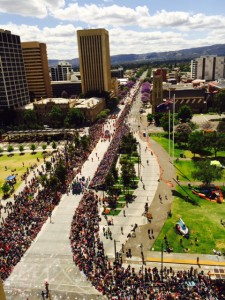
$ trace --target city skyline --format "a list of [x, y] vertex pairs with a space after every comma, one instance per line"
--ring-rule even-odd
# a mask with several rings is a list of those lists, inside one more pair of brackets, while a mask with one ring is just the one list
[[219, 0], [215, 0], [212, 5], [202, 0], [197, 1], [191, 0], [185, 3], [180, 3], [183, 1], [174, 0], [173, 3], [163, 0], [142, 1], [94, 0], [90, 1], [56, 0], [58, 1], [49, 0], [37, 1], [33, 0], [14, 3], [4, 0], [0, 0], [0, 15], [1, 17], [0, 28], [8, 30], [21, 37], [21, 42], [32, 41], [37, 41], [47, 44], [48, 58], [62, 60], [76, 58], [78, 57], [78, 49], [76, 35], [77, 30], [91, 28], [104, 28], [109, 31], [110, 49], [110, 55], [123, 54], [157, 52], [183, 49], [225, 43], [225, 2]]

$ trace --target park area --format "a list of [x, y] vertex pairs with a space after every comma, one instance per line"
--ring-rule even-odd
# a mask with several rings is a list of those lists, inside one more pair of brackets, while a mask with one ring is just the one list
[[[181, 253], [187, 251], [184, 249], [189, 249], [188, 252], [190, 253], [213, 254], [213, 249], [223, 252], [225, 251], [225, 226], [221, 224], [221, 220], [224, 220], [225, 212], [225, 204], [218, 204], [204, 200], [191, 193], [188, 187], [180, 187], [178, 186], [174, 196], [174, 201], [172, 205], [172, 216], [167, 219], [153, 247], [155, 251], [160, 251], [163, 242], [165, 247], [165, 235], [169, 243], [170, 248], [173, 248], [173, 252]], [[175, 226], [180, 217], [183, 220], [190, 231], [189, 239], [182, 237], [176, 230]], [[184, 190], [189, 193], [191, 201], [187, 201], [186, 195]]]
[[[187, 145], [185, 149], [175, 144], [174, 153], [174, 164], [176, 171], [177, 186], [175, 191], [173, 191], [174, 200], [171, 209], [171, 213], [168, 217], [153, 247], [155, 251], [160, 251], [163, 243], [164, 250], [170, 249], [174, 252], [180, 253], [184, 252], [204, 254], [213, 254], [213, 249], [225, 253], [225, 202], [219, 203], [210, 199], [207, 200], [202, 197], [193, 193], [194, 190], [198, 190], [203, 181], [204, 176], [208, 171], [211, 161], [219, 160], [224, 165], [225, 151], [218, 151], [216, 159], [213, 152], [203, 156], [194, 154], [189, 150]], [[204, 186], [214, 186], [214, 183], [219, 186], [224, 198], [225, 194], [224, 181], [225, 183], [225, 175], [221, 164], [219, 167], [214, 166], [214, 173], [219, 173], [219, 177], [211, 175], [211, 180], [206, 178], [206, 182]], [[189, 229], [189, 237], [185, 239], [176, 229], [176, 224], [181, 218]], [[169, 153], [168, 138], [164, 135], [157, 134], [150, 137], [160, 144]], [[208, 162], [199, 179], [196, 178], [196, 172], [199, 162], [205, 164]], [[172, 149], [172, 140], [169, 148]]]
[[[43, 152], [35, 152], [33, 153], [23, 153], [22, 155], [18, 153], [8, 155], [4, 155], [0, 156], [0, 187], [2, 187], [5, 182], [7, 177], [11, 175], [16, 175], [16, 182], [14, 186], [15, 191], [18, 188], [22, 181], [22, 177], [25, 173], [27, 170], [27, 168], [31, 168], [34, 164], [39, 164], [43, 162]], [[0, 197], [2, 197], [3, 193], [2, 189], [0, 189]]]

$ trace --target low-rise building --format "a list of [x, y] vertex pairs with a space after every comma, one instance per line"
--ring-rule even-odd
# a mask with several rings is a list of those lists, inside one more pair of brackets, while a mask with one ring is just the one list
[[105, 99], [103, 98], [91, 97], [93, 98], [85, 99], [79, 99], [76, 103], [76, 108], [78, 108], [82, 110], [83, 111], [87, 121], [90, 123], [92, 123], [96, 120], [97, 116], [105, 107]]

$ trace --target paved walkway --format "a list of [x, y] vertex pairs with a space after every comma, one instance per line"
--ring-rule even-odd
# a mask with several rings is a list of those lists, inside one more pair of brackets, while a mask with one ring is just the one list
[[[48, 279], [50, 291], [54, 291], [54, 299], [105, 299], [99, 292], [94, 289], [90, 282], [87, 281], [85, 276], [75, 265], [72, 259], [72, 255], [69, 237], [72, 219], [74, 212], [80, 201], [82, 194], [74, 196], [71, 192], [69, 195], [64, 194], [59, 204], [54, 210], [52, 214], [52, 223], [48, 220], [32, 244], [19, 263], [15, 267], [12, 273], [4, 284], [7, 297], [7, 300], [20, 300], [28, 298], [32, 300], [40, 299], [40, 293], [44, 288], [44, 282]], [[83, 176], [92, 178], [110, 143], [109, 141], [102, 141], [100, 140], [86, 162], [84, 164], [81, 171], [80, 177]], [[114, 129], [113, 124], [114, 120], [111, 120], [105, 128], [113, 132]]]
[[[99, 295], [103, 299], [100, 294], [92, 286], [86, 279], [75, 265], [72, 259], [72, 255], [69, 237], [72, 219], [74, 212], [82, 197], [82, 194], [76, 196], [71, 193], [68, 195], [64, 194], [59, 204], [54, 210], [52, 214], [52, 223], [48, 220], [32, 244], [19, 263], [15, 267], [12, 273], [5, 282], [5, 288], [8, 300], [24, 299], [29, 296], [29, 300], [40, 298], [40, 291], [44, 289], [44, 284], [45, 280], [49, 280], [50, 290], [54, 290], [54, 299], [59, 299], [63, 296], [65, 300], [67, 296], [73, 298], [75, 294], [78, 299], [97, 299]], [[82, 175], [93, 177], [94, 173], [110, 142], [103, 142], [99, 142], [87, 161], [83, 164]], [[98, 153], [99, 161], [95, 154]]]

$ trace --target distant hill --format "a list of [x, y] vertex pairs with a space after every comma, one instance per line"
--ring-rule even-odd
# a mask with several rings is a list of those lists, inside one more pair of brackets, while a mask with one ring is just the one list
[[[225, 56], [225, 44], [216, 44], [218, 45], [207, 46], [195, 48], [186, 49], [174, 51], [157, 52], [153, 52], [144, 54], [127, 54], [115, 55], [111, 56], [111, 64], [113, 65], [126, 63], [150, 61], [161, 61], [178, 60], [182, 60], [193, 59], [199, 57], [203, 55], [212, 55]], [[79, 66], [79, 58], [74, 58], [76, 59], [65, 60], [69, 62], [74, 66]], [[49, 60], [49, 66], [54, 66], [61, 60]]]

